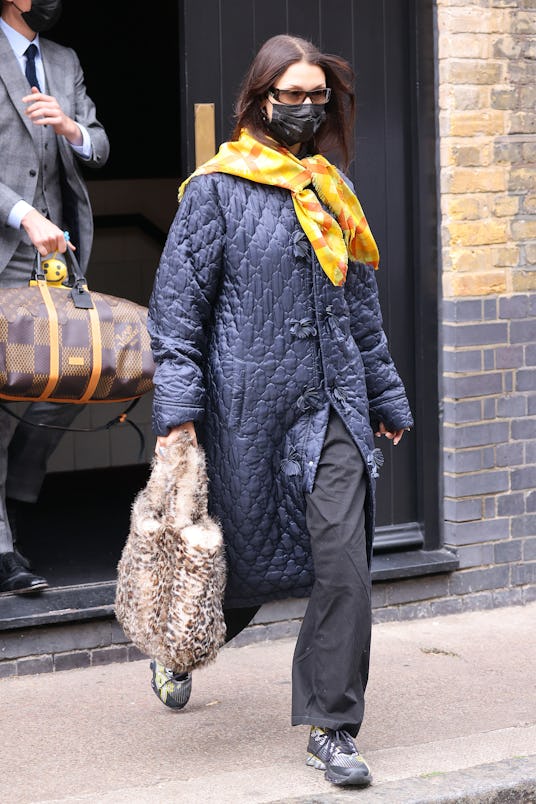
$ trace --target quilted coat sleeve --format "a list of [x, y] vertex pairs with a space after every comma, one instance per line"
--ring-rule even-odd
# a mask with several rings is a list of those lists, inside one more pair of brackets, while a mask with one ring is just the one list
[[149, 307], [149, 329], [156, 368], [154, 380], [153, 429], [157, 435], [166, 435], [171, 428], [185, 422], [199, 420], [204, 413], [205, 395], [203, 375], [207, 329], [217, 292], [222, 261], [224, 222], [213, 176], [202, 176], [193, 180], [187, 187], [170, 230], [157, 273]]
[[412, 426], [413, 421], [404, 387], [389, 352], [387, 339], [382, 327], [382, 316], [380, 308], [377, 285], [373, 267], [360, 263], [352, 263], [349, 267], [345, 288], [346, 297], [350, 312], [350, 323], [352, 334], [360, 351], [364, 364], [371, 423], [375, 430], [379, 422], [383, 422], [388, 429], [400, 429]]

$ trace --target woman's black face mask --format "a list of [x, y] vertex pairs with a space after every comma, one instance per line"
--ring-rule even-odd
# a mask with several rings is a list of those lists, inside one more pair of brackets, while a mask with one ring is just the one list
[[21, 16], [34, 33], [40, 33], [49, 30], [57, 21], [61, 15], [62, 5], [62, 0], [32, 0], [32, 4], [31, 9], [27, 12], [22, 12]]
[[326, 113], [323, 105], [307, 103], [298, 105], [272, 104], [272, 120], [264, 120], [267, 127], [275, 139], [290, 147], [298, 143], [306, 143], [314, 136], [326, 118]]

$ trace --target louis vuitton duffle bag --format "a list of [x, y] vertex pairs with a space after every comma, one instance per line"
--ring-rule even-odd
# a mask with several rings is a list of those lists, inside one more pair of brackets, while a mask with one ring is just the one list
[[44, 267], [48, 264], [37, 255], [34, 278], [28, 286], [0, 290], [0, 400], [45, 401], [76, 403], [113, 402], [134, 399], [151, 390], [154, 367], [147, 328], [147, 308], [125, 299], [89, 290], [74, 255], [69, 251], [69, 286], [47, 278]]

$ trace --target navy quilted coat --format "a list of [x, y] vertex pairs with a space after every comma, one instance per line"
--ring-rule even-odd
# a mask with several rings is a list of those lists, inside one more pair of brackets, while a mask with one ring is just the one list
[[188, 185], [171, 228], [158, 271], [150, 304], [149, 326], [156, 365], [153, 422], [155, 433], [165, 436], [172, 427], [193, 420], [208, 458], [210, 512], [220, 520], [225, 537], [229, 572], [225, 605], [238, 607], [258, 604], [273, 599], [309, 594], [314, 577], [305, 517], [305, 494], [312, 490], [331, 405], [342, 418], [368, 468], [367, 526], [370, 549], [374, 517], [374, 479], [377, 475], [372, 426], [382, 420], [389, 429], [405, 428], [413, 424], [403, 385], [390, 357], [381, 319], [374, 270], [361, 263], [350, 264], [345, 286], [336, 288], [324, 273], [296, 217], [289, 191], [218, 173], [195, 177]]

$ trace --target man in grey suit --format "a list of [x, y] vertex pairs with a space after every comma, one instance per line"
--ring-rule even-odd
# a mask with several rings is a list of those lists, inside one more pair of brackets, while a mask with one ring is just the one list
[[[52, 26], [61, 12], [61, 0], [0, 0], [0, 228], [0, 289], [28, 284], [35, 262], [35, 248], [42, 256], [74, 246], [83, 271], [87, 268], [93, 236], [93, 225], [89, 197], [80, 169], [80, 162], [93, 168], [105, 165], [110, 146], [105, 132], [95, 115], [95, 106], [86, 93], [81, 67], [74, 51], [39, 37], [39, 33]], [[76, 406], [39, 402], [30, 405], [19, 425], [5, 410], [0, 410], [0, 594], [37, 592], [47, 587], [46, 580], [34, 574], [13, 543], [14, 514], [17, 504], [36, 501], [45, 475], [47, 461], [61, 437], [61, 431], [35, 427], [31, 422], [68, 427], [80, 408]]]

